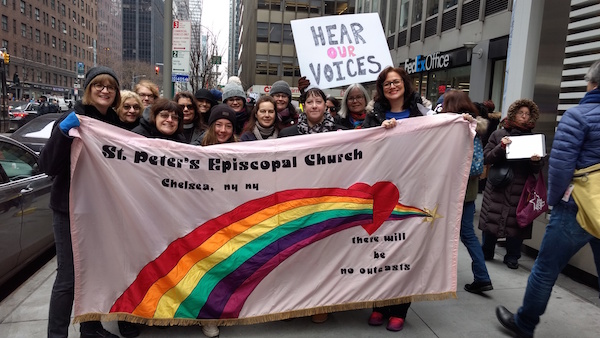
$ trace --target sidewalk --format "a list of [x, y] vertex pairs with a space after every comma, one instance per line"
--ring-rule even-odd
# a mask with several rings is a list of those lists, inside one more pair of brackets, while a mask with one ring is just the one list
[[[298, 318], [291, 321], [282, 321], [246, 326], [222, 327], [220, 338], [239, 337], [255, 338], [284, 337], [441, 337], [506, 337], [510, 336], [501, 326], [495, 316], [495, 306], [502, 304], [514, 312], [521, 303], [533, 260], [525, 256], [519, 261], [521, 265], [517, 270], [508, 269], [502, 262], [505, 248], [497, 248], [494, 261], [486, 262], [495, 289], [482, 296], [469, 293], [463, 290], [464, 284], [473, 282], [469, 255], [461, 242], [458, 257], [458, 282], [457, 299], [413, 303], [408, 314], [406, 323], [402, 332], [389, 332], [384, 327], [369, 327], [366, 322], [370, 314], [369, 309], [333, 313], [324, 324], [312, 324], [309, 318]], [[536, 332], [536, 337], [566, 337], [575, 335], [579, 338], [598, 337], [600, 330], [600, 302], [598, 290], [587, 287], [561, 275], [552, 295], [546, 314], [542, 317]], [[56, 259], [54, 258], [11, 295], [0, 304], [0, 337], [45, 337], [51, 288], [55, 278]], [[199, 327], [174, 327], [166, 329], [148, 327], [143, 329], [141, 337], [204, 337]], [[78, 325], [71, 325], [69, 337], [79, 337]], [[105, 328], [118, 334], [117, 324], [105, 322]]]

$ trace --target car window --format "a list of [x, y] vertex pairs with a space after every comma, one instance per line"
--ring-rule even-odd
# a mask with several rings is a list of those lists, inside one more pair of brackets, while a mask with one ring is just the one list
[[23, 138], [36, 138], [49, 139], [51, 135], [55, 121], [52, 120], [47, 122], [45, 125], [35, 124], [37, 125], [31, 124], [28, 126], [31, 130], [23, 130], [21, 133]]
[[35, 156], [19, 146], [4, 142], [0, 142], [0, 163], [9, 180], [13, 180], [25, 178], [37, 174], [37, 164]]

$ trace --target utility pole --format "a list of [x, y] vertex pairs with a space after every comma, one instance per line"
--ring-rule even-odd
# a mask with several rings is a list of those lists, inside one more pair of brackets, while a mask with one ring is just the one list
[[172, 1], [174, 0], [165, 0], [164, 15], [163, 31], [164, 36], [163, 43], [163, 97], [168, 99], [172, 99], [173, 95], [172, 76], [172, 28], [173, 24], [172, 7], [173, 6]]

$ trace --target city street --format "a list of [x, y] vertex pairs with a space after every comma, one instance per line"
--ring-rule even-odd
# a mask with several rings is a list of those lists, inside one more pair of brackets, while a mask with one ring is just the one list
[[[222, 327], [220, 337], [245, 337], [249, 338], [282, 337], [488, 337], [510, 337], [495, 318], [495, 306], [502, 304], [513, 312], [520, 305], [533, 261], [530, 257], [525, 256], [520, 260], [521, 266], [518, 270], [510, 270], [501, 261], [506, 249], [497, 247], [495, 259], [486, 263], [495, 289], [482, 296], [463, 291], [463, 284], [473, 282], [469, 256], [464, 246], [460, 243], [458, 257], [458, 282], [457, 299], [413, 303], [408, 314], [406, 323], [402, 332], [389, 332], [383, 327], [371, 327], [366, 324], [370, 313], [368, 309], [333, 313], [324, 324], [313, 324], [309, 318], [297, 318], [291, 321], [281, 321], [245, 326]], [[600, 330], [600, 301], [597, 290], [578, 283], [562, 274], [555, 288], [546, 313], [542, 318], [535, 335], [539, 337], [567, 337], [576, 334], [578, 338], [597, 337]], [[46, 332], [50, 293], [55, 277], [56, 262], [54, 258], [0, 304], [0, 337], [46, 337]], [[168, 329], [145, 327], [139, 337], [204, 337], [199, 327], [172, 327]], [[105, 327], [113, 333], [118, 333], [116, 322], [105, 323]], [[78, 325], [70, 325], [70, 337], [79, 337]], [[478, 211], [481, 201], [481, 194], [478, 199]]]

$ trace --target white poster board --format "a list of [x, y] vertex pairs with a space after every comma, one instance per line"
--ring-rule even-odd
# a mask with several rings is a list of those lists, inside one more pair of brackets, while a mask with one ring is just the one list
[[309, 79], [312, 87], [317, 87], [321, 89], [332, 88], [355, 83], [362, 83], [376, 80], [377, 76], [384, 68], [393, 64], [380, 19], [377, 13], [367, 13], [365, 14], [338, 15], [296, 20], [292, 20], [291, 24], [301, 73]]
[[507, 159], [525, 159], [530, 158], [534, 155], [542, 156], [540, 157], [546, 156], [545, 138], [545, 134], [536, 134], [532, 135], [510, 136], [511, 143], [507, 145], [506, 151], [506, 155]]

